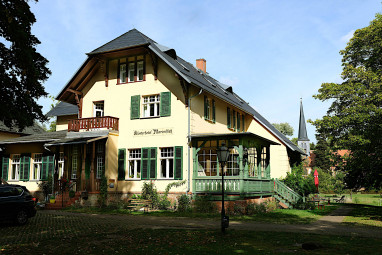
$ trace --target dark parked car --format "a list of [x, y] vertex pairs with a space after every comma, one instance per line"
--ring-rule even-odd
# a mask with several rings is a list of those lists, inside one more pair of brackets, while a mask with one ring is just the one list
[[7, 184], [5, 185], [0, 185], [0, 219], [9, 219], [14, 220], [16, 224], [22, 225], [27, 223], [28, 219], [36, 215], [36, 211], [35, 207], [37, 199], [33, 197], [25, 186], [17, 185], [11, 185]]

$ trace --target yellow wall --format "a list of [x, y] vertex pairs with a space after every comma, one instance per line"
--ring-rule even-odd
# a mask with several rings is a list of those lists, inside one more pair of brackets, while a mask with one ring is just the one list
[[33, 154], [36, 153], [43, 153], [44, 151], [43, 145], [40, 143], [28, 143], [26, 144], [12, 144], [7, 146], [6, 149], [5, 154], [9, 154], [10, 156], [9, 166], [8, 171], [8, 181], [6, 181], [10, 184], [15, 184], [25, 186], [29, 191], [34, 192], [39, 190], [38, 185], [41, 181], [34, 180], [24, 181], [17, 181], [9, 180], [9, 177], [11, 173], [11, 159], [13, 155], [14, 154], [18, 154], [29, 153], [33, 152], [31, 156], [30, 165], [30, 172], [29, 176], [32, 176], [33, 158]]
[[57, 116], [56, 129], [56, 131], [67, 130], [68, 128], [68, 121], [71, 119], [77, 119], [78, 117], [78, 115], [66, 115], [64, 116]]
[[[108, 87], [105, 86], [104, 77], [102, 73], [98, 72], [89, 82], [82, 92], [84, 93], [82, 113], [82, 118], [93, 117], [93, 102], [98, 101], [104, 101], [104, 116], [111, 116], [119, 118], [119, 134], [118, 139], [109, 137], [108, 146], [114, 150], [112, 157], [114, 158], [108, 160], [106, 174], [107, 178], [114, 180], [117, 184], [113, 191], [121, 191], [140, 192], [142, 187], [143, 182], [139, 181], [117, 181], [118, 174], [117, 161], [118, 148], [130, 149], [148, 147], [157, 147], [157, 175], [158, 177], [160, 166], [160, 147], [166, 147], [183, 146], [183, 166], [187, 165], [187, 109], [184, 103], [184, 96], [179, 81], [174, 72], [162, 62], [159, 62], [158, 73], [158, 81], [154, 77], [150, 57], [146, 55], [146, 81], [129, 83], [117, 85], [117, 60], [109, 61], [109, 78]], [[165, 117], [145, 118], [130, 120], [131, 96], [138, 95], [149, 95], [172, 91], [171, 98], [171, 116]], [[171, 129], [173, 134], [159, 135], [134, 135], [134, 131], [148, 131], [154, 128], [157, 129]], [[154, 181], [158, 190], [163, 191], [169, 183], [174, 182], [174, 180], [162, 180], [158, 179]], [[181, 187], [170, 191], [183, 192], [187, 189], [185, 184]], [[184, 166], [183, 176], [187, 176]], [[128, 169], [128, 162], [126, 162], [126, 169]], [[141, 97], [141, 106], [143, 100]]]

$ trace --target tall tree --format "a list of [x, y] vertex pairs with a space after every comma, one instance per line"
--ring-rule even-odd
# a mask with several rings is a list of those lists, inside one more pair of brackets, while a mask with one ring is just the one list
[[279, 131], [283, 134], [287, 136], [292, 136], [294, 131], [293, 127], [288, 123], [286, 122], [284, 123], [273, 123], [272, 125]]
[[48, 77], [51, 73], [47, 66], [48, 61], [41, 55], [37, 52], [36, 47], [40, 42], [35, 36], [31, 34], [31, 27], [36, 20], [34, 15], [30, 10], [27, 0], [1, 0], [0, 5], [0, 101], [3, 105], [0, 109], [0, 121], [3, 121], [8, 127], [15, 125], [22, 129], [26, 126], [32, 125], [35, 119], [42, 121], [46, 119], [42, 112], [42, 106], [37, 104], [37, 100], [41, 97], [47, 95], [42, 84]]
[[[350, 153], [342, 166], [346, 173], [345, 181], [349, 188], [357, 188], [364, 187], [369, 189], [374, 188], [378, 189], [382, 187], [382, 105], [382, 15], [377, 13], [375, 18], [367, 27], [356, 30], [353, 37], [340, 53], [343, 57], [342, 83], [324, 83], [314, 97], [322, 101], [331, 100], [332, 103], [326, 115], [321, 119], [313, 122], [319, 133], [327, 135], [331, 142], [332, 149], [349, 149]], [[341, 165], [341, 159], [334, 163]]]
[[329, 143], [326, 138], [323, 134], [316, 134], [316, 138], [317, 142], [314, 152], [315, 156], [314, 163], [316, 167], [318, 167], [327, 172], [329, 172], [330, 168], [331, 167], [335, 165], [331, 159], [331, 153]]

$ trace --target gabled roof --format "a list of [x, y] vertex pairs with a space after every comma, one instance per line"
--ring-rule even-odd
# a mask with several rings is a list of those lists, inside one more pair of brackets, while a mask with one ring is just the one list
[[142, 45], [146, 45], [150, 43], [147, 39], [147, 37], [135, 29], [133, 29], [116, 38], [87, 54], [90, 55], [101, 53], [109, 52], [117, 50], [126, 49], [124, 48], [134, 47]]
[[79, 106], [75, 105], [61, 101], [52, 109], [45, 115], [48, 117], [57, 116], [61, 116], [78, 114], [78, 107]]
[[32, 126], [26, 127], [23, 130], [19, 131], [19, 129], [15, 126], [10, 127], [12, 128], [7, 127], [4, 123], [0, 121], [0, 131], [12, 133], [14, 133], [28, 135], [36, 134], [45, 133], [45, 131], [41, 126], [36, 123], [35, 122]]
[[[286, 145], [290, 150], [303, 154], [305, 153], [300, 149], [274, 127], [262, 116], [232, 90], [232, 87], [225, 85], [216, 80], [207, 74], [196, 68], [190, 63], [181, 58], [177, 55], [175, 50], [159, 44], [134, 28], [126, 33], [107, 43], [87, 54], [89, 55], [88, 61], [92, 56], [105, 53], [122, 50], [133, 47], [144, 46], [148, 48], [154, 53], [188, 83], [200, 88], [209, 93], [238, 108], [251, 115], [262, 125], [280, 141]], [[72, 81], [87, 64], [86, 60], [83, 65], [71, 80]], [[69, 87], [70, 81], [65, 87], [63, 91], [59, 92], [61, 96], [66, 87]]]

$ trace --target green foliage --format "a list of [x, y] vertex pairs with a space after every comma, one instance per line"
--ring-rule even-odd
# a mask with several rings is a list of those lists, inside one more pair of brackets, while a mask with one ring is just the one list
[[72, 190], [70, 190], [69, 193], [69, 197], [72, 198], [75, 196], [75, 192]]
[[295, 144], [297, 147], [297, 144], [298, 138], [295, 137], [291, 139], [291, 142]]
[[382, 57], [382, 15], [377, 13], [375, 18], [368, 27], [356, 30], [353, 37], [340, 53], [343, 57], [342, 83], [323, 83], [318, 94], [313, 97], [325, 102], [329, 99], [332, 103], [326, 115], [321, 119], [312, 122], [316, 127], [318, 133], [326, 135], [330, 142], [330, 146], [334, 152], [340, 149], [348, 149], [350, 153], [349, 157], [335, 159], [334, 165], [341, 167], [346, 172], [345, 181], [349, 188], [356, 189], [363, 187], [367, 189], [378, 189], [382, 187], [382, 176], [379, 171], [382, 167], [382, 158], [378, 155], [382, 155]]
[[142, 188], [142, 193], [141, 195], [142, 199], [146, 199], [151, 200], [154, 208], [157, 208], [159, 203], [160, 198], [154, 183], [150, 182], [144, 182]]
[[331, 170], [329, 169], [334, 166], [333, 160], [331, 160], [331, 155], [332, 155], [328, 140], [327, 139], [324, 134], [316, 134], [317, 145], [316, 146], [314, 151], [315, 157], [314, 162], [315, 166], [324, 170], [327, 172]]
[[302, 164], [298, 165], [294, 165], [292, 168], [291, 173], [287, 173], [287, 175], [283, 181], [287, 186], [302, 196], [307, 196], [312, 193], [316, 192], [316, 188], [314, 184], [314, 180], [312, 176], [303, 177], [303, 169]]
[[32, 126], [35, 119], [45, 122], [46, 118], [42, 111], [42, 106], [38, 105], [37, 100], [47, 95], [42, 83], [46, 81], [51, 73], [47, 66], [48, 60], [37, 52], [37, 47], [40, 42], [31, 32], [31, 27], [36, 20], [34, 15], [30, 10], [27, 0], [15, 0], [11, 1], [0, 1], [0, 87], [1, 103], [10, 107], [0, 107], [0, 121], [2, 121], [9, 127], [15, 125], [21, 130], [27, 126]]
[[193, 202], [193, 209], [195, 212], [202, 213], [213, 213], [217, 212], [217, 208], [215, 204], [210, 200], [210, 196], [208, 195], [203, 196], [199, 195], [198, 194]]
[[177, 211], [180, 212], [185, 212], [190, 210], [191, 208], [191, 200], [189, 196], [185, 194], [183, 194], [179, 197], [178, 198], [178, 204]]
[[294, 131], [293, 127], [288, 123], [286, 122], [284, 123], [272, 123], [273, 126], [279, 131], [283, 134], [287, 136], [292, 136]]
[[53, 188], [53, 181], [52, 174], [49, 174], [47, 180], [48, 181], [43, 181], [38, 184], [39, 189], [43, 192], [45, 198], [52, 192]]
[[101, 179], [100, 186], [100, 192], [99, 196], [98, 201], [100, 207], [106, 207], [108, 194], [107, 189], [108, 188], [107, 184], [107, 180], [105, 175], [103, 174]]

